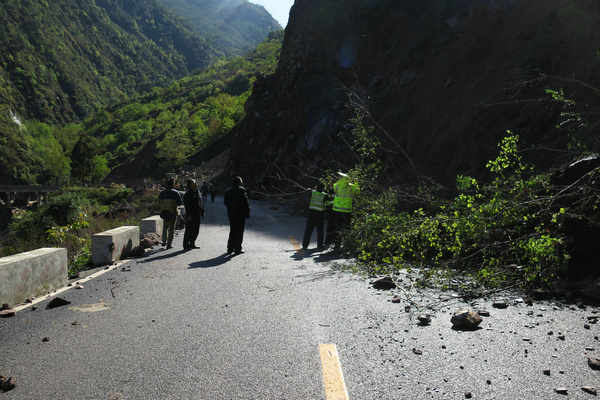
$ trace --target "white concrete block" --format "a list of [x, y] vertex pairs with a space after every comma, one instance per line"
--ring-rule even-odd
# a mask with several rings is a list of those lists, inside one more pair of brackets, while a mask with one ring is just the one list
[[106, 265], [122, 259], [128, 257], [132, 250], [139, 246], [140, 239], [139, 234], [140, 230], [138, 226], [123, 226], [107, 231], [92, 235], [92, 261], [94, 265]]
[[30, 297], [35, 297], [47, 294], [66, 285], [68, 281], [68, 273], [67, 250], [63, 248], [41, 248], [36, 250], [0, 258], [0, 305], [5, 303], [12, 307], [23, 302]]
[[142, 237], [149, 233], [155, 233], [161, 236], [163, 227], [163, 220], [157, 215], [155, 215], [141, 220], [141, 231]]

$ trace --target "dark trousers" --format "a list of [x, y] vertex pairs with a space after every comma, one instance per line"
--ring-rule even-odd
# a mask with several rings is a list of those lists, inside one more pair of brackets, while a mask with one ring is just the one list
[[303, 248], [308, 248], [308, 247], [314, 228], [316, 228], [317, 232], [317, 247], [323, 247], [323, 221], [324, 219], [322, 211], [313, 210], [309, 210], [302, 244]]
[[245, 218], [236, 219], [230, 219], [230, 229], [227, 247], [227, 252], [241, 252], [242, 248], [243, 237], [245, 228]]
[[341, 231], [350, 223], [351, 219], [351, 213], [347, 213], [334, 211], [330, 211], [329, 218], [327, 229], [326, 245], [334, 244], [337, 247], [339, 247], [341, 243]]
[[183, 247], [186, 248], [195, 246], [195, 241], [198, 237], [200, 225], [200, 215], [191, 215], [186, 218], [186, 226], [183, 241]]

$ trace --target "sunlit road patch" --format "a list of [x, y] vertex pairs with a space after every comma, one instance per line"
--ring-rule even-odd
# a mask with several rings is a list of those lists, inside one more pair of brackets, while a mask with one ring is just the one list
[[95, 304], [79, 305], [77, 306], [69, 307], [69, 310], [73, 311], [86, 312], [97, 312], [106, 310], [110, 309], [109, 304], [110, 303], [99, 303]]

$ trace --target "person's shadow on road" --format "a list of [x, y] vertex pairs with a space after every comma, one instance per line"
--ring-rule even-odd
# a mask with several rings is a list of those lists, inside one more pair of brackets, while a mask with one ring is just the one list
[[219, 256], [208, 260], [206, 260], [194, 262], [189, 265], [189, 269], [204, 268], [212, 268], [227, 263], [231, 258], [226, 253], [224, 254]]
[[154, 255], [160, 254], [165, 249], [159, 249], [161, 250], [156, 250], [151, 252], [147, 252], [140, 258], [146, 258], [146, 260], [138, 261], [138, 263], [145, 263], [152, 262], [158, 260], [175, 257], [186, 252], [184, 249], [172, 252], [170, 252], [156, 256]]

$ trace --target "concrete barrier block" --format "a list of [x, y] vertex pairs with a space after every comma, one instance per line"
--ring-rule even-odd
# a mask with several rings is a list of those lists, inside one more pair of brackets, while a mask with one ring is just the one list
[[163, 227], [163, 220], [157, 215], [155, 215], [141, 220], [141, 231], [142, 237], [149, 233], [155, 233], [161, 236]]
[[121, 259], [128, 257], [133, 249], [139, 246], [140, 238], [139, 239], [140, 230], [138, 226], [125, 226], [92, 235], [92, 263], [97, 266], [110, 264]]
[[41, 248], [36, 250], [0, 258], [0, 305], [5, 303], [12, 307], [23, 302], [28, 298], [47, 294], [66, 285], [68, 281], [68, 273], [67, 250], [63, 248]]

